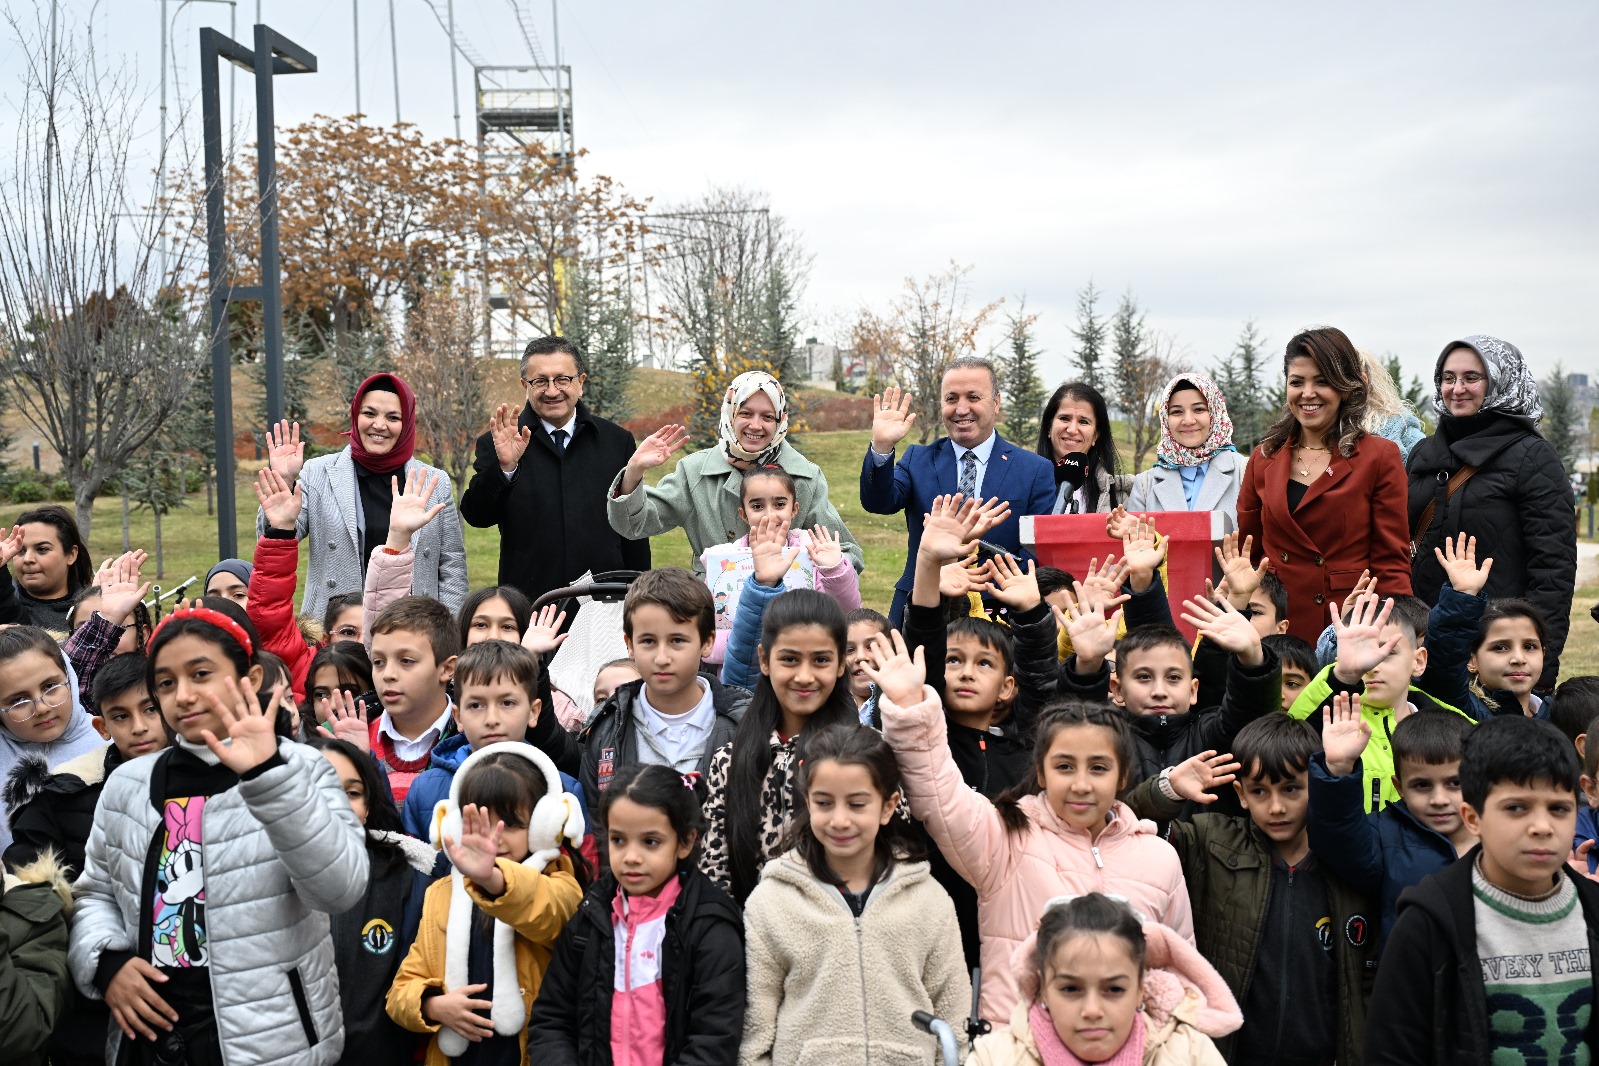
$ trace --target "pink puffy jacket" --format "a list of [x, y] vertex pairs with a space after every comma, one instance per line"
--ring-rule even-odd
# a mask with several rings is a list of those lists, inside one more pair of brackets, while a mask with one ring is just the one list
[[[818, 568], [816, 572], [816, 588], [834, 599], [846, 615], [861, 607], [859, 578], [847, 553], [836, 566], [825, 570]], [[730, 627], [716, 629], [714, 648], [704, 662], [720, 665], [725, 659], [725, 647], [731, 631]], [[810, 538], [791, 528], [787, 536], [787, 548], [808, 546]], [[748, 547], [749, 542], [747, 534], [732, 543], [739, 547]]]
[[982, 984], [980, 1011], [996, 1028], [1009, 1022], [1018, 994], [1012, 953], [1033, 933], [1048, 901], [1056, 896], [1097, 891], [1125, 897], [1143, 913], [1193, 942], [1193, 928], [1189, 897], [1177, 853], [1156, 834], [1154, 823], [1139, 820], [1126, 805], [1117, 801], [1097, 843], [1086, 832], [1065, 826], [1040, 793], [1025, 797], [1019, 804], [1031, 824], [1022, 833], [1009, 833], [993, 803], [965, 783], [949, 751], [944, 713], [937, 695], [928, 686], [922, 702], [903, 709], [885, 697], [880, 699], [884, 735], [897, 755], [913, 816], [922, 821], [953, 868], [977, 890]]

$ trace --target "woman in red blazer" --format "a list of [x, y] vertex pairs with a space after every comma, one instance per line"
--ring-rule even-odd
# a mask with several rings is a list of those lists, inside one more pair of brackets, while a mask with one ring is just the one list
[[1329, 605], [1342, 603], [1366, 569], [1376, 578], [1376, 591], [1385, 596], [1411, 593], [1406, 475], [1397, 444], [1363, 430], [1369, 394], [1357, 351], [1342, 330], [1326, 327], [1301, 332], [1288, 343], [1285, 353], [1287, 409], [1269, 429], [1247, 464], [1238, 500], [1239, 535], [1252, 537], [1256, 559], [1264, 555], [1289, 592], [1289, 632], [1314, 644], [1330, 620]]

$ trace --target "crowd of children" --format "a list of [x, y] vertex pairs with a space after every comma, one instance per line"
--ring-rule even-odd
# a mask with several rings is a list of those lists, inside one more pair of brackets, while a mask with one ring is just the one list
[[[534, 1063], [628, 1066], [930, 1062], [940, 1045], [912, 1016], [952, 1022], [979, 1064], [1594, 1063], [1599, 853], [1599, 677], [1537, 693], [1546, 625], [1528, 602], [1483, 597], [1491, 564], [1465, 536], [1436, 551], [1447, 580], [1435, 608], [1363, 583], [1332, 612], [1321, 650], [1286, 633], [1287, 590], [1233, 535], [1216, 552], [1221, 584], [1203, 598], [1168, 600], [1159, 522], [1112, 512], [1123, 551], [1079, 576], [977, 550], [1008, 513], [1004, 504], [940, 496], [924, 518], [902, 630], [860, 604], [859, 584], [834, 531], [790, 529], [796, 487], [781, 470], [753, 467], [739, 485], [750, 564], [728, 626], [705, 579], [669, 566], [639, 575], [621, 605], [622, 658], [602, 663], [575, 696], [550, 680], [567, 617], [507, 586], [482, 589], [455, 611], [412, 590], [413, 540], [440, 512], [425, 470], [394, 478], [385, 538], [371, 550], [362, 594], [333, 596], [315, 621], [293, 610], [301, 491], [268, 468], [257, 486], [265, 522], [252, 559], [219, 562], [200, 597], [151, 626], [138, 551], [91, 572], [70, 515], [32, 513], [0, 543], [0, 564], [29, 548], [55, 568], [77, 567], [75, 598], [11, 589], [32, 623], [0, 630], [0, 849], [0, 1062], [133, 1064]], [[815, 588], [788, 588], [802, 550]]]

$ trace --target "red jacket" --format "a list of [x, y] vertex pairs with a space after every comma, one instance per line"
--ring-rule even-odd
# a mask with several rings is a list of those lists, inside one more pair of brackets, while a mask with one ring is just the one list
[[294, 606], [299, 556], [299, 541], [292, 538], [279, 539], [262, 536], [258, 541], [253, 559], [254, 568], [248, 588], [247, 613], [261, 639], [263, 649], [279, 656], [288, 666], [296, 702], [304, 705], [310, 685], [308, 671], [315, 652], [300, 631]]
[[1330, 621], [1329, 604], [1343, 602], [1365, 569], [1370, 569], [1383, 596], [1412, 594], [1408, 520], [1408, 482], [1397, 444], [1369, 433], [1360, 439], [1354, 454], [1346, 458], [1334, 451], [1329, 468], [1308, 489], [1298, 509], [1290, 514], [1287, 493], [1293, 449], [1286, 445], [1269, 457], [1258, 449], [1249, 457], [1238, 499], [1239, 536], [1253, 536], [1256, 561], [1263, 553], [1289, 592], [1289, 632], [1313, 644]]

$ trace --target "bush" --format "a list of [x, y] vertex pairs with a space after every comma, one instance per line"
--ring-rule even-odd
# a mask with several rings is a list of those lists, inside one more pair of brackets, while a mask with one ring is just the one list
[[186, 494], [194, 494], [200, 492], [204, 487], [204, 479], [203, 475], [199, 470], [186, 470], [184, 478]]
[[11, 485], [9, 493], [12, 503], [28, 504], [44, 502], [49, 498], [49, 494], [45, 486], [33, 480], [19, 480]]
[[75, 499], [73, 489], [69, 481], [63, 478], [58, 478], [51, 482], [49, 488], [49, 499], [54, 502], [70, 502]]

